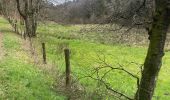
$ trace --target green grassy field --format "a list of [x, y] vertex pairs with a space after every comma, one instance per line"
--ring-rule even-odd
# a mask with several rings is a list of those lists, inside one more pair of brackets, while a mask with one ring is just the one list
[[0, 27], [1, 31], [3, 34], [3, 48], [5, 52], [3, 59], [3, 60], [0, 61], [0, 100], [63, 100], [64, 98], [64, 96], [58, 96], [54, 91], [53, 87], [54, 79], [49, 75], [45, 74], [40, 70], [34, 64], [30, 63], [29, 62], [27, 53], [23, 50], [22, 45], [22, 40], [20, 37], [13, 33], [9, 25], [4, 19], [0, 18]]
[[[58, 74], [63, 75], [65, 67], [63, 49], [66, 48], [70, 48], [71, 52], [71, 59], [72, 75], [74, 80], [88, 75], [93, 73], [94, 69], [98, 67], [104, 64], [100, 61], [104, 59], [106, 63], [114, 67], [118, 67], [123, 66], [123, 68], [136, 75], [140, 77], [140, 64], [143, 64], [147, 49], [146, 47], [128, 46], [128, 45], [112, 43], [108, 43], [107, 39], [103, 40], [102, 36], [97, 36], [102, 33], [94, 32], [83, 32], [83, 36], [81, 31], [82, 25], [73, 25], [67, 26], [59, 25], [54, 23], [50, 23], [47, 25], [40, 25], [38, 29], [38, 38], [34, 39], [34, 44], [38, 53], [40, 60], [41, 54], [41, 43], [44, 42], [46, 43], [47, 55], [47, 60], [48, 64], [52, 64], [59, 70]], [[6, 53], [4, 59], [0, 63], [0, 73], [1, 71], [0, 80], [0, 99], [12, 99], [45, 100], [65, 100], [64, 96], [58, 95], [58, 92], [55, 92], [54, 84], [57, 84], [56, 77], [50, 74], [53, 70], [49, 70], [48, 69], [49, 73], [44, 73], [42, 69], [33, 64], [29, 62], [29, 57], [27, 53], [22, 49], [22, 39], [11, 31], [9, 24], [1, 18], [0, 21], [0, 30], [4, 33], [4, 37], [3, 41], [5, 53]], [[85, 91], [79, 98], [79, 100], [117, 100], [112, 93], [107, 91], [103, 85], [97, 81], [90, 78], [82, 78], [79, 82]], [[113, 89], [117, 90], [133, 98], [136, 90], [136, 80], [135, 80], [127, 74], [120, 71], [115, 70], [107, 74], [104, 80], [108, 82]], [[170, 67], [169, 69], [170, 61], [170, 53], [166, 51], [166, 54], [163, 60], [163, 66], [160, 73], [156, 90], [154, 96], [154, 100], [170, 100]], [[104, 69], [99, 72], [101, 76], [110, 69]], [[106, 33], [106, 38], [109, 37]], [[95, 77], [97, 76], [93, 75]]]
[[[63, 49], [63, 45], [70, 48], [71, 50], [71, 58], [72, 72], [77, 75], [76, 76], [80, 77], [85, 76], [88, 74], [92, 73], [92, 69], [95, 67], [102, 65], [96, 62], [98, 62], [100, 57], [104, 59], [104, 55], [106, 58], [106, 62], [114, 67], [117, 67], [119, 63], [120, 64], [124, 66], [124, 68], [136, 75], [139, 76], [141, 75], [137, 73], [140, 71], [139, 66], [141, 65], [137, 65], [130, 62], [134, 62], [139, 64], [143, 64], [147, 49], [146, 47], [133, 47], [135, 46], [130, 47], [126, 45], [121, 44], [107, 45], [108, 44], [103, 45], [103, 44], [99, 42], [101, 38], [96, 35], [100, 35], [100, 33], [88, 33], [83, 36], [82, 37], [81, 30], [81, 26], [77, 25], [73, 26], [64, 26], [53, 23], [46, 26], [44, 25], [40, 26], [38, 31], [39, 33], [40, 41], [46, 42], [47, 44], [47, 48], [49, 48], [47, 51], [49, 60], [56, 61], [58, 61], [57, 66], [64, 68], [64, 64], [63, 60], [64, 58], [61, 50]], [[111, 85], [114, 89], [119, 90], [124, 93], [130, 96], [132, 98], [136, 90], [136, 81], [128, 76], [128, 75], [121, 72], [114, 72], [116, 71], [112, 72], [107, 76], [107, 80]], [[169, 87], [170, 82], [169, 79], [170, 72], [169, 74], [170, 68], [167, 66], [170, 64], [168, 61], [170, 56], [170, 52], [166, 52], [166, 55], [163, 60], [163, 66], [159, 77], [157, 86], [156, 91], [154, 97], [155, 100], [169, 100], [170, 98], [170, 90], [169, 92], [170, 86]], [[93, 94], [93, 92], [97, 91], [98, 87], [99, 87], [96, 81], [95, 82], [91, 79], [87, 78], [88, 79], [81, 80], [81, 84], [85, 85], [88, 91], [92, 94]], [[101, 72], [101, 74], [107, 71], [107, 70]], [[102, 86], [101, 87], [103, 90]]]

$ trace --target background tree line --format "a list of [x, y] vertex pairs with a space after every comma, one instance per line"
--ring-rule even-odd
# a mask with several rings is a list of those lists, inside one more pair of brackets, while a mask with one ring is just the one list
[[[148, 27], [151, 23], [154, 10], [154, 2], [151, 0], [146, 0], [145, 5], [140, 8], [139, 10], [137, 9], [143, 2], [143, 0], [90, 0], [77, 0], [69, 1], [59, 4], [56, 3], [56, 0], [39, 0], [31, 1], [24, 2], [24, 0], [12, 0], [14, 1], [8, 0], [0, 0], [1, 4], [1, 14], [5, 16], [9, 21], [13, 27], [16, 32], [19, 33], [24, 34], [24, 30], [21, 31], [21, 26], [26, 25], [28, 27], [26, 28], [25, 29], [25, 33], [30, 33], [30, 37], [35, 36], [36, 36], [35, 32], [37, 25], [37, 21], [45, 20], [52, 21], [59, 23], [80, 24], [103, 24], [114, 23], [119, 24], [125, 26], [130, 26], [132, 27], [138, 25], [136, 26], [141, 26]], [[20, 20], [21, 25], [19, 25], [20, 29], [16, 29], [18, 24], [15, 24]], [[29, 26], [29, 25], [33, 25], [34, 26]], [[32, 31], [28, 32], [28, 30]]]
[[129, 26], [129, 23], [134, 24], [134, 23], [137, 24], [151, 20], [152, 15], [154, 8], [154, 4], [152, 0], [147, 0], [145, 4], [139, 11], [135, 11], [143, 2], [143, 0], [99, 0], [72, 0], [74, 1], [69, 1], [62, 4], [55, 5], [53, 4], [52, 3], [47, 5], [47, 11], [48, 19], [49, 19], [56, 22], [65, 23], [74, 23], [83, 24], [96, 23], [100, 24], [113, 23], [128, 24]]

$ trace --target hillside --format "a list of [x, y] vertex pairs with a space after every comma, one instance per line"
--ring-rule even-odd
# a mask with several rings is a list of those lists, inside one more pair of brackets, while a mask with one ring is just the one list
[[[140, 67], [143, 63], [147, 51], [146, 47], [139, 47], [122, 44], [109, 43], [104, 40], [104, 43], [99, 42], [100, 37], [97, 37], [97, 32], [83, 32], [83, 37], [80, 29], [81, 25], [79, 26], [69, 26], [59, 25], [55, 23], [48, 23], [48, 25], [40, 25], [38, 29], [38, 37], [33, 39], [33, 52], [35, 53], [30, 52], [29, 43], [13, 32], [10, 26], [7, 21], [0, 17], [0, 47], [1, 45], [0, 52], [0, 74], [0, 99], [4, 100], [5, 99], [11, 100], [15, 99], [20, 100], [64, 100], [68, 94], [60, 91], [59, 89], [61, 88], [64, 77], [65, 66], [63, 50], [65, 48], [69, 48], [71, 51], [71, 61], [72, 79], [75, 81], [80, 78], [79, 82], [77, 82], [73, 85], [77, 86], [79, 91], [83, 92], [80, 96], [77, 92], [72, 91], [71, 96], [72, 100], [111, 100], [117, 100], [112, 92], [107, 90], [104, 85], [99, 82], [88, 77], [86, 78], [81, 78], [85, 76], [90, 75], [94, 72], [95, 68], [99, 67], [104, 66], [103, 61], [104, 59], [106, 63], [113, 67], [118, 67], [122, 66], [127, 70], [137, 76], [140, 76]], [[136, 80], [135, 80], [127, 74], [121, 71], [114, 71], [114, 70], [107, 74], [105, 80], [112, 88], [120, 91], [126, 94], [131, 97], [133, 97], [136, 90]], [[170, 52], [166, 52], [166, 56], [164, 57], [163, 64], [158, 81], [157, 87], [154, 96], [154, 100], [170, 100], [170, 72], [169, 74], [170, 68], [169, 69], [170, 61]], [[46, 43], [47, 57], [47, 64], [43, 66], [42, 61], [41, 44], [42, 42]], [[104, 69], [99, 72], [100, 76], [101, 76], [110, 69]], [[94, 77], [98, 76], [95, 73]], [[92, 37], [96, 37], [95, 39]], [[77, 94], [77, 96], [73, 96]]]
[[7, 21], [6, 21], [2, 18], [0, 18], [0, 32], [1, 30], [0, 38], [2, 39], [0, 45], [1, 43], [0, 53], [1, 51], [0, 68], [0, 100], [24, 100], [35, 100], [39, 99], [44, 100], [62, 100], [65, 98], [61, 96], [57, 95], [53, 88], [53, 83], [55, 82], [54, 78], [50, 75], [46, 74], [35, 65], [32, 63], [27, 51], [23, 48], [23, 39], [17, 35], [12, 31], [10, 26]]

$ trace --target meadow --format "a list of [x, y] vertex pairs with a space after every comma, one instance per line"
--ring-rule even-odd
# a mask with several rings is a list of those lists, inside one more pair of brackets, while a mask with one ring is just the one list
[[51, 100], [62, 100], [66, 97], [60, 95], [59, 97], [56, 93], [57, 92], [52, 91], [53, 82], [54, 82], [53, 78], [49, 75], [45, 74], [32, 63], [30, 63], [29, 57], [25, 51], [22, 47], [22, 39], [12, 31], [10, 26], [7, 21], [2, 18], [0, 18], [0, 26], [1, 31], [3, 34], [3, 46], [4, 56], [0, 62], [0, 100], [15, 100], [13, 99], [22, 100], [35, 100], [39, 99], [46, 100], [50, 99]]
[[[23, 39], [12, 31], [12, 29], [8, 23], [2, 18], [0, 18], [0, 28], [3, 35], [3, 48], [5, 52], [4, 57], [0, 62], [0, 99], [4, 100], [5, 99], [14, 100], [12, 99], [23, 100], [23, 99], [30, 100], [65, 100], [67, 97], [67, 95], [73, 95], [72, 100], [119, 100], [113, 92], [106, 89], [104, 84], [99, 81], [85, 76], [91, 75], [96, 78], [101, 78], [107, 71], [108, 73], [104, 76], [103, 80], [107, 82], [113, 89], [125, 94], [132, 98], [133, 98], [137, 88], [136, 80], [132, 77], [120, 70], [114, 70], [108, 71], [111, 69], [106, 68], [99, 71], [98, 74], [92, 74], [97, 68], [105, 66], [105, 64], [117, 68], [123, 68], [135, 75], [140, 77], [141, 73], [140, 73], [142, 64], [143, 64], [147, 51], [147, 40], [145, 34], [138, 33], [138, 30], [134, 36], [131, 34], [124, 34], [121, 32], [116, 31], [113, 33], [109, 31], [100, 30], [102, 26], [98, 26], [96, 29], [92, 30], [90, 25], [61, 25], [54, 23], [50, 22], [45, 24], [40, 23], [37, 31], [38, 35], [33, 41], [34, 48], [36, 53], [35, 55], [39, 60], [37, 64], [33, 63], [34, 57], [31, 58], [29, 51], [24, 49]], [[170, 61], [170, 53], [166, 51], [166, 54], [163, 60], [163, 65], [159, 76], [157, 85], [156, 90], [154, 96], [154, 100], [170, 100], [170, 67], [169, 69]], [[59, 90], [63, 85], [62, 83], [64, 78], [65, 64], [63, 51], [65, 48], [69, 48], [71, 52], [71, 66], [73, 85], [76, 87], [72, 87], [77, 91], [69, 94], [64, 93]], [[47, 57], [47, 65], [43, 65], [41, 59], [42, 59], [41, 46], [42, 42], [46, 43]], [[123, 34], [125, 36], [123, 41], [120, 38]], [[137, 39], [135, 38], [140, 37]]]

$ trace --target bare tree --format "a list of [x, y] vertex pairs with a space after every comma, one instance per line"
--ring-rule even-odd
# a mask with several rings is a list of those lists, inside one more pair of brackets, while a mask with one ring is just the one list
[[158, 74], [161, 68], [162, 62], [162, 58], [164, 55], [164, 48], [167, 32], [170, 22], [170, 4], [169, 0], [155, 0], [156, 10], [155, 14], [153, 18], [153, 21], [151, 30], [149, 30], [150, 38], [150, 42], [146, 59], [145, 58], [144, 69], [142, 73], [142, 77], [140, 83], [140, 85], [136, 94], [135, 100], [151, 100], [153, 96], [155, 87], [156, 85]]
[[36, 35], [37, 26], [37, 22], [38, 14], [40, 9], [40, 5], [42, 0], [16, 0], [17, 6], [18, 11], [20, 15], [21, 15], [24, 20], [26, 29], [26, 35], [29, 37], [35, 37]]

